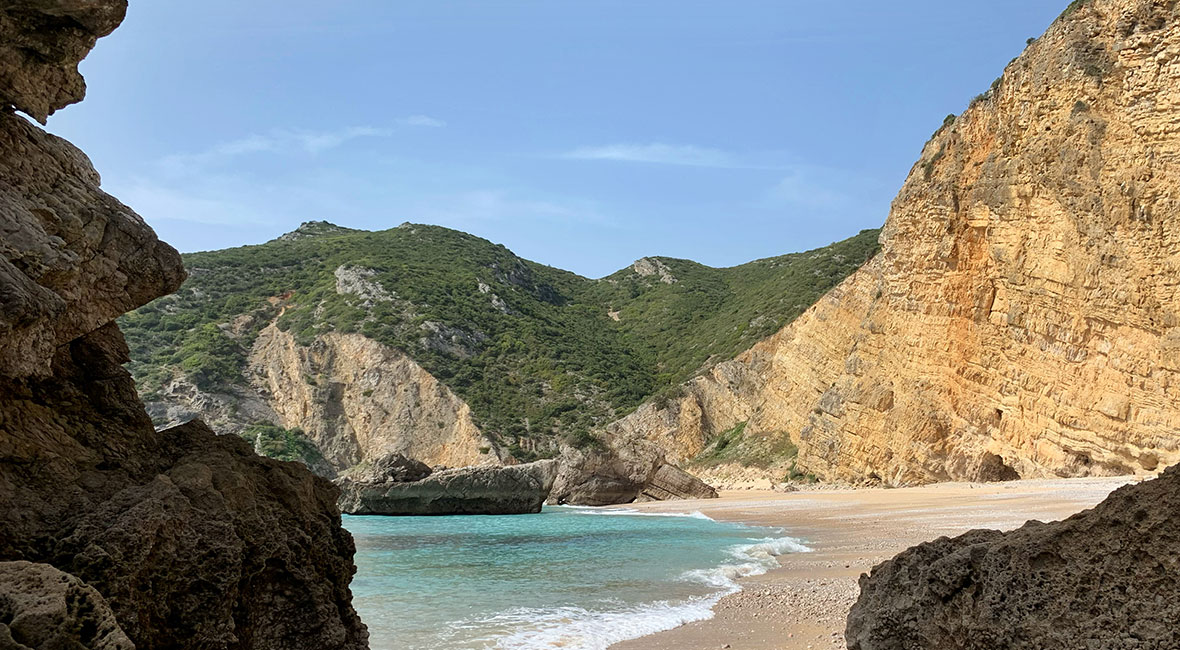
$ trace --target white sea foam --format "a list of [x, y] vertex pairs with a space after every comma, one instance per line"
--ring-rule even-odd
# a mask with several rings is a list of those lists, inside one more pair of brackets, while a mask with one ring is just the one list
[[713, 568], [692, 570], [683, 575], [684, 579], [699, 582], [723, 590], [723, 594], [735, 593], [741, 589], [737, 581], [742, 578], [763, 574], [778, 565], [777, 556], [788, 553], [810, 552], [811, 549], [795, 538], [786, 537], [760, 539], [748, 544], [738, 545], [729, 549], [729, 554], [738, 562], [723, 564]]
[[538, 609], [520, 609], [505, 613], [485, 623], [515, 628], [519, 631], [495, 640], [494, 648], [509, 650], [537, 650], [559, 648], [570, 650], [604, 650], [612, 644], [674, 628], [687, 623], [713, 618], [712, 606], [725, 594], [694, 598], [680, 604], [663, 601], [602, 612], [573, 607]]
[[[593, 611], [577, 607], [521, 608], [502, 613], [490, 619], [474, 622], [477, 627], [516, 630], [508, 635], [495, 638], [493, 647], [501, 649], [537, 650], [559, 648], [570, 650], [604, 650], [615, 643], [671, 629], [690, 622], [710, 619], [714, 616], [713, 607], [722, 597], [740, 591], [739, 579], [764, 573], [777, 565], [777, 557], [783, 553], [811, 551], [806, 545], [791, 537], [761, 538], [728, 549], [729, 553], [737, 562], [724, 564], [713, 568], [689, 571], [682, 575], [683, 580], [702, 583], [718, 590], [709, 595], [694, 597], [682, 602], [659, 601], [641, 605], [624, 606], [606, 611]], [[615, 510], [615, 514], [635, 514]]]

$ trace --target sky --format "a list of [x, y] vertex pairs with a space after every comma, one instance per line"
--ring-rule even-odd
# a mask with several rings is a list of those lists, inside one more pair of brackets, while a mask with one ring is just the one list
[[883, 224], [891, 201], [928, 138], [948, 113], [959, 113], [1062, 11], [1066, 0], [800, 2], [793, 0], [256, 0], [131, 0], [127, 20], [80, 65], [89, 87], [87, 100], [51, 116], [48, 128], [87, 151], [103, 178], [103, 187], [140, 213], [163, 239], [185, 252], [262, 243], [313, 219], [374, 231], [410, 222], [444, 225], [501, 243], [525, 258], [600, 278], [648, 254], [681, 257], [720, 267], [821, 246]]

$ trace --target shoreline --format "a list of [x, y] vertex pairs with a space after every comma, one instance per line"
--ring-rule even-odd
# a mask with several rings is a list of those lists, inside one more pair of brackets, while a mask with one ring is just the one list
[[843, 633], [847, 612], [859, 594], [858, 577], [910, 546], [944, 536], [955, 536], [976, 528], [1015, 529], [1031, 519], [1046, 521], [1061, 519], [1096, 505], [1115, 489], [1145, 477], [1115, 477], [1021, 480], [1002, 483], [945, 483], [903, 488], [823, 488], [784, 492], [757, 490], [723, 491], [719, 499], [633, 503], [625, 508], [656, 514], [700, 512], [714, 520], [777, 528], [813, 550], [777, 556], [778, 566], [762, 574], [736, 579], [742, 590], [722, 597], [712, 608], [714, 617], [612, 645], [610, 650], [680, 650], [730, 648], [746, 650], [797, 650], [845, 647]]

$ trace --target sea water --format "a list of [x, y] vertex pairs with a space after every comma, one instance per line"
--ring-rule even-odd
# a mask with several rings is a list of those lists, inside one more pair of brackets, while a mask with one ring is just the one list
[[777, 530], [714, 521], [701, 514], [655, 515], [623, 509], [546, 507], [541, 514], [512, 516], [344, 517], [344, 525], [356, 538], [358, 570], [352, 584], [354, 605], [369, 628], [373, 650], [528, 649], [599, 650], [613, 643], [712, 617], [711, 607], [724, 595], [739, 590], [735, 578], [762, 573], [777, 565], [776, 555], [809, 550], [801, 543]]

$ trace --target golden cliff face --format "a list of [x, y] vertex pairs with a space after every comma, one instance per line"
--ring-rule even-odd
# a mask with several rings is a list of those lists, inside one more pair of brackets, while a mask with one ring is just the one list
[[893, 484], [936, 480], [1081, 475], [1152, 471], [1180, 460], [1180, 17], [1173, 5], [1142, 0], [1095, 0], [1069, 12], [1008, 66], [997, 86], [928, 142], [891, 208], [879, 255], [789, 326], [741, 356], [688, 383], [684, 396], [662, 410], [646, 408], [613, 426], [619, 431], [640, 431], [689, 457], [712, 436], [746, 420], [745, 437], [788, 434], [799, 444], [798, 469], [831, 479], [876, 479]]
[[360, 335], [332, 333], [318, 337], [309, 347], [298, 346], [293, 337], [272, 324], [261, 332], [251, 352], [249, 375], [254, 386], [265, 398], [283, 427], [303, 429], [335, 469], [341, 470], [396, 452], [432, 465], [459, 466], [500, 464], [494, 446], [484, 437], [474, 423], [468, 405], [406, 355]]

